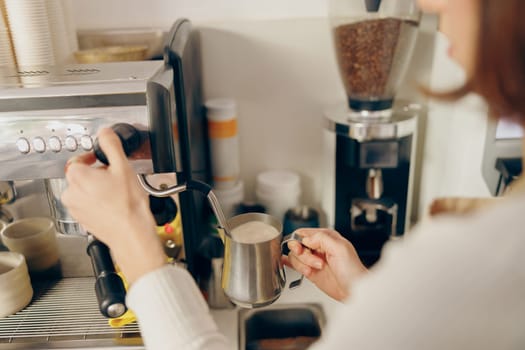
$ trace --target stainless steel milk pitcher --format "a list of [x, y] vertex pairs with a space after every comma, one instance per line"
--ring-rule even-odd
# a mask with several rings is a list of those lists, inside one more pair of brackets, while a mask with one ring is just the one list
[[[247, 213], [230, 218], [227, 223], [229, 229], [233, 230], [237, 227], [248, 222], [259, 221], [274, 227], [279, 234], [270, 239], [253, 243], [244, 243], [237, 241], [230, 235], [224, 235], [224, 261], [222, 277], [222, 286], [225, 293], [233, 303], [241, 307], [248, 308], [262, 307], [270, 304], [279, 298], [286, 283], [286, 277], [283, 265], [281, 261], [282, 247], [288, 241], [294, 239], [300, 241], [300, 237], [289, 235], [283, 241], [282, 232], [282, 225], [280, 221], [269, 215], [261, 213]], [[291, 287], [297, 287], [302, 279], [291, 282]]]
[[[217, 218], [221, 230], [221, 237], [224, 243], [224, 257], [221, 282], [223, 290], [233, 303], [243, 308], [254, 308], [269, 305], [279, 298], [286, 282], [285, 272], [281, 259], [283, 245], [292, 240], [302, 241], [300, 237], [292, 234], [283, 239], [281, 222], [268, 214], [258, 213], [249, 213], [238, 215], [226, 220], [219, 203], [210, 186], [202, 182], [190, 180], [185, 183], [163, 190], [159, 190], [152, 187], [143, 175], [139, 175], [139, 181], [145, 190], [152, 195], [161, 197], [188, 190], [196, 190], [206, 195], [213, 211]], [[278, 234], [270, 239], [249, 243], [238, 242], [231, 236], [231, 231], [242, 224], [255, 221], [262, 222], [269, 225], [277, 230]], [[289, 284], [291, 288], [299, 287], [303, 277]]]

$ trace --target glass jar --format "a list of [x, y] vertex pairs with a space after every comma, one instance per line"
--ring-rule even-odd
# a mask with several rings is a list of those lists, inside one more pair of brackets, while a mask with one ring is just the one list
[[377, 111], [390, 109], [397, 91], [411, 59], [417, 36], [421, 13], [416, 4], [416, 0], [329, 0], [329, 14], [339, 71], [346, 91], [350, 108], [357, 111]]

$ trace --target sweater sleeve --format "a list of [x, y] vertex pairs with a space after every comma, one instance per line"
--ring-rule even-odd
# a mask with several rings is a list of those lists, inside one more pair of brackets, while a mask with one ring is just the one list
[[219, 350], [231, 348], [227, 340], [219, 331], [199, 290], [190, 274], [184, 269], [171, 265], [167, 265], [162, 268], [151, 272], [137, 280], [129, 290], [126, 301], [131, 310], [136, 314], [145, 345], [148, 350], [167, 349], [178, 349], [199, 350], [210, 349]]
[[386, 245], [381, 259], [370, 272], [353, 286], [351, 297], [330, 319], [322, 338], [312, 349], [352, 349], [369, 350], [382, 349], [427, 350], [522, 349], [525, 342], [523, 327], [525, 323], [525, 275], [523, 268], [525, 263], [522, 209], [517, 205], [498, 208], [496, 212], [485, 212], [465, 218], [446, 217], [420, 226], [402, 242], [391, 242]]

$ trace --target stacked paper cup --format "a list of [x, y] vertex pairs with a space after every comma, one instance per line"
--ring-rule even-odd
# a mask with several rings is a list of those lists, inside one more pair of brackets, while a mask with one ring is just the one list
[[17, 61], [19, 67], [27, 67], [34, 66], [51, 65], [55, 64], [53, 49], [53, 42], [47, 12], [46, 0], [4, 0]]
[[218, 199], [227, 218], [235, 215], [238, 207], [244, 198], [244, 186], [240, 176], [240, 164], [239, 145], [237, 123], [237, 108], [235, 100], [227, 98], [221, 98], [207, 100], [205, 104], [207, 115], [210, 144], [211, 161], [214, 186], [214, 192]]
[[49, 22], [49, 27], [53, 48], [55, 63], [60, 64], [69, 63], [73, 62], [73, 50], [68, 33], [70, 32], [68, 17], [66, 11], [67, 10], [62, 0], [47, 0], [46, 3]]
[[[62, 7], [66, 28], [65, 36], [67, 34], [69, 49], [71, 53], [73, 53], [78, 50], [78, 40], [76, 31], [76, 27], [75, 23], [73, 19], [73, 15], [72, 0], [62, 0]], [[73, 56], [70, 57], [74, 60]]]
[[7, 22], [7, 17], [4, 2], [0, 0], [0, 69], [15, 67], [16, 65], [13, 51], [10, 38], [9, 28]]

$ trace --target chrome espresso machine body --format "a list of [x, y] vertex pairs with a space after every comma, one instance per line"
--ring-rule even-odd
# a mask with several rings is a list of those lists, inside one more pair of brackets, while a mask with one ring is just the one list
[[[178, 184], [192, 179], [207, 182], [211, 179], [210, 173], [206, 125], [202, 104], [200, 46], [198, 33], [187, 20], [177, 20], [167, 37], [163, 60], [75, 65], [59, 67], [41, 67], [19, 71], [5, 72], [0, 88], [0, 180], [16, 181], [44, 179], [50, 196], [50, 208], [61, 234], [72, 235], [85, 233], [70, 217], [60, 201], [60, 194], [65, 185], [64, 167], [68, 159], [78, 154], [93, 150], [97, 132], [102, 128], [124, 123], [139, 130], [148, 151], [130, 156], [130, 161], [137, 174], [175, 173]], [[195, 253], [202, 234], [206, 232], [204, 214], [208, 204], [202, 195], [189, 191], [178, 194], [178, 209], [181, 215], [184, 244], [185, 261], [190, 272], [196, 274]]]

